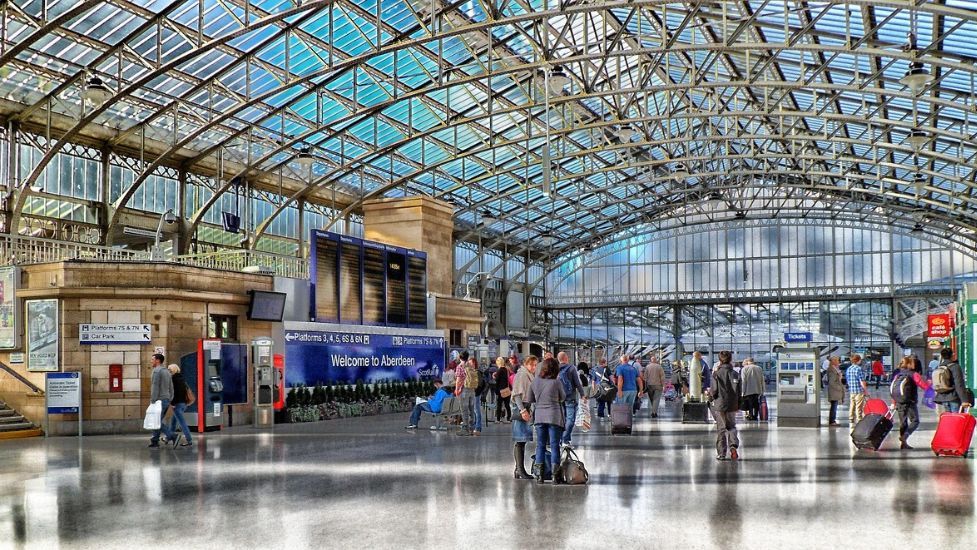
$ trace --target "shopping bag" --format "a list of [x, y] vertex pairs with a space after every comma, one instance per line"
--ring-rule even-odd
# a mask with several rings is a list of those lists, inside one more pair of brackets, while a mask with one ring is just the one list
[[584, 432], [588, 432], [591, 428], [591, 413], [588, 399], [583, 399], [579, 404], [577, 409], [575, 421], [575, 426], [582, 429]]
[[147, 407], [144, 422], [144, 429], [149, 430], [160, 430], [162, 419], [162, 401], [157, 401], [152, 403]]

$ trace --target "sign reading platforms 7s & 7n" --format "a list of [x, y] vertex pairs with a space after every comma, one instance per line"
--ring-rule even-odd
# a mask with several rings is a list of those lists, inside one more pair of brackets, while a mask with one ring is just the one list
[[112, 344], [128, 344], [149, 345], [152, 341], [151, 324], [80, 324], [79, 329], [79, 343], [83, 345]]
[[[318, 383], [348, 383], [391, 380], [396, 381], [418, 378], [427, 379], [440, 377], [444, 367], [444, 332], [403, 329], [399, 335], [394, 330], [375, 327], [357, 327], [357, 331], [309, 330], [290, 330], [286, 323], [284, 334], [286, 363], [285, 380], [288, 387], [300, 385], [312, 386]], [[296, 323], [312, 329], [315, 323]]]

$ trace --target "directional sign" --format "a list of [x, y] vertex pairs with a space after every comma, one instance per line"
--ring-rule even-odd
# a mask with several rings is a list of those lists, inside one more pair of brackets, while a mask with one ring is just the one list
[[46, 390], [47, 410], [49, 414], [63, 414], [78, 413], [81, 406], [81, 380], [79, 372], [66, 372], [62, 373], [46, 373]]
[[112, 344], [132, 344], [147, 345], [152, 343], [151, 330], [151, 324], [79, 324], [79, 340], [81, 345]]

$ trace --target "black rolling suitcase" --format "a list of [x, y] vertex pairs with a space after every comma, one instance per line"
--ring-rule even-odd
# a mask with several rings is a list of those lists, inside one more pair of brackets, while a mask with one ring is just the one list
[[611, 405], [611, 421], [612, 423], [611, 434], [632, 434], [633, 415], [632, 406], [625, 402], [623, 403], [615, 403]]
[[892, 415], [891, 408], [885, 415], [873, 414], [869, 414], [863, 417], [855, 426], [852, 432], [851, 437], [855, 446], [860, 449], [868, 449], [876, 451], [880, 448], [883, 442], [893, 428]]

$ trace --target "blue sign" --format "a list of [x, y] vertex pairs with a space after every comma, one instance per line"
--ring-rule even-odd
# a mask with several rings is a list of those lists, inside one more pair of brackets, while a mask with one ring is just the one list
[[784, 334], [784, 339], [786, 343], [805, 343], [813, 341], [813, 334], [810, 332], [788, 332]]
[[79, 414], [81, 403], [81, 380], [79, 372], [53, 372], [46, 374], [45, 390], [47, 406], [47, 413], [52, 414]]
[[285, 348], [285, 378], [286, 386], [339, 383], [350, 384], [359, 381], [402, 381], [416, 378], [431, 379], [440, 377], [444, 366], [444, 337], [324, 331], [289, 331], [284, 332]]

